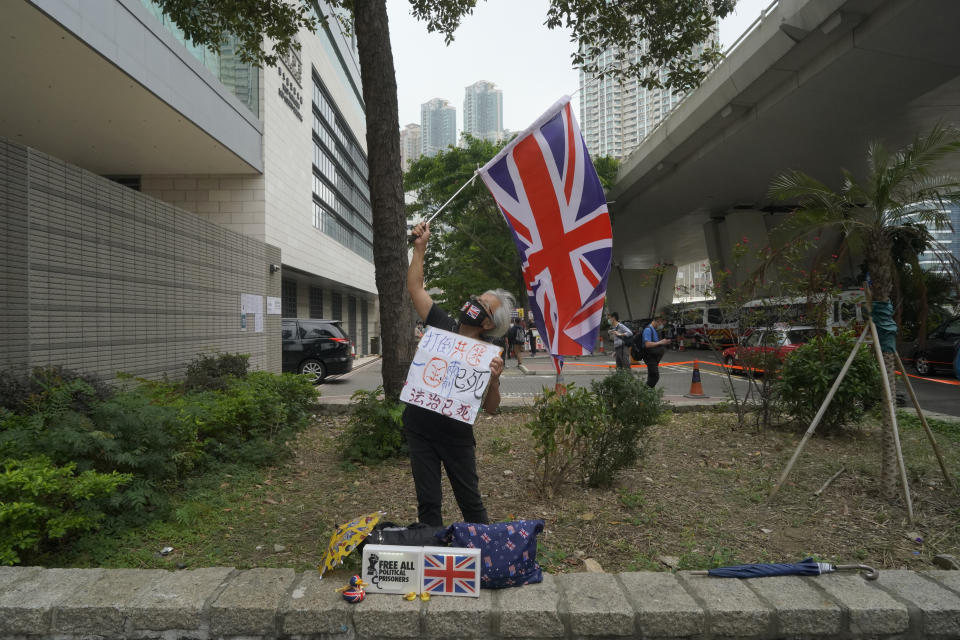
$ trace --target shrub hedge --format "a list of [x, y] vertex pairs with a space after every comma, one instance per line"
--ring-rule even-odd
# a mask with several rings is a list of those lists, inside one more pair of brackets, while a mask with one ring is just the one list
[[[130, 379], [125, 389], [115, 389], [94, 378], [60, 368], [38, 369], [26, 375], [0, 371], [0, 469], [50, 485], [42, 500], [16, 512], [0, 512], [0, 537], [6, 522], [18, 521], [25, 534], [16, 538], [15, 547], [25, 552], [69, 533], [95, 527], [101, 522], [100, 511], [116, 521], [141, 521], [162, 514], [184, 479], [217, 464], [264, 465], [276, 462], [288, 453], [287, 442], [307, 425], [316, 393], [314, 386], [302, 376], [261, 372], [245, 373], [246, 357], [227, 354], [218, 357], [231, 365], [221, 368], [202, 355], [205, 383], [196, 391], [184, 384]], [[63, 528], [54, 511], [68, 507], [84, 517]], [[91, 493], [87, 504], [72, 494], [82, 486], [104, 488]], [[16, 562], [20, 554], [0, 547], [0, 564]], [[0, 483], [0, 505], [8, 505]]]
[[[837, 336], [831, 335], [820, 336], [799, 347], [785, 359], [777, 385], [784, 408], [794, 417], [797, 428], [806, 430], [840, 372], [856, 341], [852, 334], [846, 333]], [[818, 428], [822, 432], [835, 431], [846, 425], [856, 425], [861, 422], [866, 412], [877, 403], [880, 397], [881, 381], [880, 371], [869, 342], [861, 345], [849, 369], [824, 415]]]

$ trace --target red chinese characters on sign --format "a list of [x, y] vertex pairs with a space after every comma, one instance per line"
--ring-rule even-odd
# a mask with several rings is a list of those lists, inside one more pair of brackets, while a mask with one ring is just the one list
[[467, 352], [467, 363], [473, 366], [477, 366], [483, 356], [486, 352], [486, 347], [483, 345], [475, 345]]
[[491, 376], [490, 362], [500, 352], [495, 346], [430, 326], [425, 331], [419, 343], [400, 397], [402, 401], [436, 412], [454, 419], [473, 424], [481, 405]]
[[447, 362], [439, 357], [433, 357], [424, 368], [422, 377], [424, 384], [433, 387], [439, 387], [443, 381], [447, 368]]

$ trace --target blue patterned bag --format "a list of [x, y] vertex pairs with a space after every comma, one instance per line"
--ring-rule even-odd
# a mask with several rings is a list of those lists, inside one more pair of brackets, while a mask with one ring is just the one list
[[452, 547], [480, 548], [481, 552], [481, 588], [495, 589], [542, 582], [542, 570], [536, 560], [537, 544], [536, 536], [543, 530], [544, 520], [522, 520], [512, 522], [489, 524], [454, 523], [447, 530], [447, 539]]

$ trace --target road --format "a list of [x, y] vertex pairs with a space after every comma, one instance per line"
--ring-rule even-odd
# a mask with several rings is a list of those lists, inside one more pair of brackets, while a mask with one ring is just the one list
[[[660, 366], [661, 379], [658, 386], [663, 389], [667, 400], [676, 403], [697, 403], [683, 397], [690, 391], [694, 361], [700, 369], [703, 392], [714, 402], [728, 398], [729, 381], [715, 355], [709, 351], [688, 350], [683, 352], [668, 352]], [[525, 376], [517, 369], [515, 360], [509, 360], [501, 386], [501, 394], [507, 399], [532, 399], [540, 393], [544, 387], [553, 388], [555, 381], [555, 372], [550, 358], [542, 353], [533, 358], [526, 356], [523, 361], [531, 373]], [[924, 412], [960, 417], [960, 384], [953, 376], [937, 376], [926, 378], [910, 375], [911, 380]], [[376, 359], [344, 376], [329, 379], [320, 386], [322, 397], [332, 400], [348, 400], [353, 392], [359, 389], [371, 390], [381, 384], [380, 360]], [[564, 369], [564, 382], [588, 387], [592, 380], [610, 373], [614, 366], [613, 354], [596, 354], [568, 359]], [[733, 376], [733, 382], [740, 398], [747, 389], [747, 381], [741, 377]], [[633, 370], [645, 378], [645, 368], [636, 365]], [[897, 387], [906, 393], [901, 381]]]

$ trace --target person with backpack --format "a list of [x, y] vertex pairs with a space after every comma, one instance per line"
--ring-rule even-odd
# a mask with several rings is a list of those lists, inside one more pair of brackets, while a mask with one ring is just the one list
[[616, 368], [630, 370], [630, 357], [629, 348], [633, 332], [625, 325], [619, 322], [619, 317], [617, 312], [611, 312], [607, 315], [610, 326], [609, 334], [613, 340], [615, 355]]
[[509, 331], [510, 345], [511, 350], [514, 356], [517, 360], [517, 365], [520, 371], [525, 374], [529, 373], [528, 368], [523, 364], [521, 355], [526, 338], [526, 332], [523, 327], [521, 319], [516, 318], [513, 325]]
[[664, 320], [663, 316], [657, 316], [642, 331], [640, 341], [643, 347], [642, 352], [642, 357], [648, 371], [647, 386], [651, 388], [655, 387], [659, 379], [659, 363], [665, 352], [665, 346], [671, 341], [667, 338], [660, 339], [658, 329], [663, 328]]

